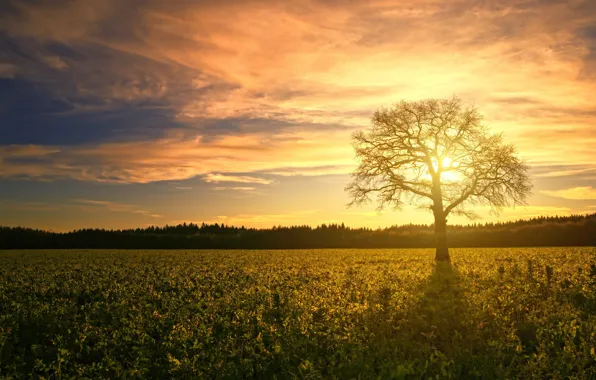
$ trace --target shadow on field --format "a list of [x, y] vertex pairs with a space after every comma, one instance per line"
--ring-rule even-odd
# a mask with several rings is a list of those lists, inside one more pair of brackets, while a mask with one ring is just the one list
[[451, 353], [457, 342], [465, 338], [466, 332], [465, 320], [469, 319], [467, 305], [464, 298], [464, 290], [463, 281], [457, 270], [449, 264], [438, 263], [432, 274], [422, 286], [422, 293], [416, 305], [410, 311], [409, 320], [411, 324], [413, 334], [412, 339], [418, 343], [444, 353]]
[[487, 349], [487, 344], [492, 338], [489, 332], [483, 330], [485, 323], [480, 316], [473, 315], [466, 296], [466, 281], [452, 265], [438, 262], [429, 278], [420, 285], [418, 296], [413, 302], [402, 309], [383, 305], [383, 289], [379, 295], [381, 307], [379, 311], [370, 311], [363, 322], [371, 329], [370, 339], [366, 344], [369, 351], [369, 359], [373, 364], [372, 370], [384, 378], [434, 377], [435, 375], [448, 376], [455, 378], [490, 378], [499, 377], [497, 365]]

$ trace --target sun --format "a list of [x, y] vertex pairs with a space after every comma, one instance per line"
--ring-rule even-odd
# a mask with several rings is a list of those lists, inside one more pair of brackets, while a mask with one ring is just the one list
[[[455, 161], [448, 157], [444, 157], [441, 162], [443, 170], [447, 170], [441, 173], [441, 181], [446, 183], [449, 182], [457, 182], [461, 181], [462, 177], [461, 173], [457, 171], [452, 169], [459, 167], [459, 163]], [[434, 170], [438, 170], [439, 166], [439, 159], [433, 157], [432, 161], [432, 165]]]

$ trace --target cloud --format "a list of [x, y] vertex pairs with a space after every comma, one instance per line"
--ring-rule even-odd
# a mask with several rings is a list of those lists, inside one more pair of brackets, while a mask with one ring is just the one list
[[[14, 146], [3, 151], [4, 162], [0, 170], [0, 177], [54, 180], [66, 178], [88, 181], [131, 183], [145, 183], [158, 181], [186, 179], [202, 175], [210, 182], [228, 182], [270, 184], [271, 180], [248, 175], [226, 174], [233, 173], [265, 172], [280, 167], [300, 167], [306, 170], [310, 167], [320, 167], [328, 164], [342, 166], [352, 162], [352, 154], [348, 136], [332, 137], [337, 133], [308, 131], [282, 135], [278, 138], [263, 134], [239, 136], [227, 135], [214, 140], [197, 137], [170, 137], [149, 141], [114, 143], [75, 147], [30, 147]], [[34, 160], [18, 160], [21, 151], [36, 152], [53, 152]], [[344, 140], [343, 144], [329, 146], [325, 138], [332, 138], [337, 142]]]
[[38, 212], [53, 211], [57, 211], [60, 209], [60, 205], [34, 201], [26, 201], [4, 200], [0, 200], [0, 207], [7, 209], [12, 209], [20, 211], [33, 211]]
[[33, 201], [0, 200], [0, 206], [4, 208], [8, 208], [20, 211], [53, 212], [59, 212], [68, 209], [80, 212], [96, 213], [106, 211], [113, 213], [127, 213], [138, 214], [146, 217], [157, 218], [162, 218], [163, 216], [153, 213], [140, 206], [109, 201], [101, 200], [79, 199], [75, 199], [67, 203], [53, 203]]
[[[35, 127], [19, 120], [10, 122], [11, 130], [20, 125], [24, 132], [2, 134], [2, 140], [12, 145], [29, 146], [31, 139], [52, 139], [53, 143], [37, 143], [37, 150], [49, 149], [52, 153], [25, 160], [12, 153], [3, 152], [0, 176], [40, 180], [71, 178], [87, 181], [138, 183], [240, 173], [266, 173], [279, 176], [345, 174], [354, 166], [348, 135], [356, 128], [367, 127], [372, 111], [399, 100], [458, 95], [479, 107], [487, 124], [506, 136], [532, 164], [593, 163], [596, 114], [592, 100], [596, 87], [593, 77], [595, 5], [592, 0], [550, 1], [533, 0], [492, 2], [419, 0], [409, 4], [379, 0], [360, 2], [302, 0], [285, 3], [261, 0], [244, 1], [192, 2], [181, 0], [133, 3], [111, 0], [87, 2], [10, 2], [0, 17], [3, 53], [0, 77], [20, 79], [34, 83], [47, 98], [65, 105], [58, 116], [43, 113]], [[151, 110], [151, 117], [125, 119], [115, 111]], [[75, 135], [92, 136], [93, 141], [71, 143]], [[82, 113], [94, 122], [74, 121]], [[18, 103], [12, 112], [21, 112]]]
[[581, 176], [587, 174], [592, 174], [596, 173], [596, 167], [565, 168], [559, 169], [550, 167], [546, 167], [543, 171], [534, 175], [534, 177], [541, 178], [565, 177], [574, 176]]
[[251, 183], [260, 184], [266, 185], [272, 183], [273, 181], [261, 178], [246, 176], [227, 175], [211, 173], [205, 176], [205, 181], [208, 182], [218, 183], [223, 182]]
[[44, 56], [40, 59], [44, 62], [51, 68], [58, 70], [63, 70], [68, 68], [69, 67], [60, 57], [56, 56]]
[[338, 214], [343, 215], [356, 216], [360, 217], [373, 218], [378, 217], [382, 215], [382, 213], [377, 211], [366, 211], [364, 212], [343, 212]]
[[277, 168], [266, 171], [266, 173], [271, 175], [286, 176], [312, 176], [327, 175], [348, 174], [352, 172], [355, 166], [356, 165], [327, 165], [323, 166], [301, 167], [285, 167]]
[[596, 180], [596, 166], [591, 163], [586, 162], [586, 163], [575, 165], [536, 165], [531, 167], [530, 175], [539, 181], [537, 182], [544, 184], [548, 183], [550, 188], [555, 184], [560, 183], [558, 187], [563, 187], [568, 186], [573, 181], [574, 184], [581, 185], [594, 185], [594, 181]]
[[254, 191], [257, 189], [254, 187], [215, 187], [214, 190], [219, 191]]
[[14, 78], [18, 71], [18, 67], [15, 65], [8, 63], [6, 63], [0, 62], [0, 78], [3, 78], [10, 79]]
[[35, 157], [40, 157], [53, 154], [61, 152], [59, 148], [53, 147], [34, 145], [9, 145], [7, 146], [0, 146], [0, 157], [22, 158], [26, 157], [30, 158]]
[[176, 186], [175, 188], [178, 190], [192, 190], [192, 187], [184, 186]]
[[596, 189], [590, 186], [586, 186], [582, 187], [577, 187], [559, 190], [550, 191], [546, 190], [541, 191], [541, 193], [555, 197], [572, 200], [596, 200]]
[[162, 218], [162, 216], [157, 214], [152, 213], [137, 205], [125, 204], [116, 202], [100, 200], [79, 199], [75, 199], [74, 202], [84, 205], [82, 206], [77, 206], [82, 210], [93, 212], [93, 209], [84, 206], [88, 205], [93, 207], [102, 208], [110, 212], [119, 213], [128, 213], [139, 214], [143, 216], [155, 218]]

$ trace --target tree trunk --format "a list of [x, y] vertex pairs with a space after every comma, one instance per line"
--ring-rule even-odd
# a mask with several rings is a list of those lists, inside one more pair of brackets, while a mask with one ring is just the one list
[[446, 227], [446, 218], [442, 210], [434, 213], [435, 219], [435, 226], [436, 248], [436, 253], [435, 260], [438, 261], [449, 262], [450, 258], [447, 244]]

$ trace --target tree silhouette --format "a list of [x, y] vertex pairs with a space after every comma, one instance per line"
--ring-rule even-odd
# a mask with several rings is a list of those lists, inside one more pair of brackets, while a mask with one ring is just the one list
[[368, 131], [354, 133], [353, 144], [359, 165], [352, 175], [352, 180], [346, 187], [351, 199], [349, 206], [369, 202], [371, 195], [375, 194], [379, 210], [388, 205], [397, 210], [405, 203], [411, 203], [425, 209], [430, 208], [434, 214], [436, 242], [436, 261], [449, 261], [446, 233], [447, 217], [451, 214], [462, 214], [472, 219], [478, 216], [463, 206], [477, 204], [489, 205], [496, 214], [503, 206], [524, 204], [532, 186], [527, 174], [528, 166], [516, 156], [514, 147], [503, 143], [501, 134], [491, 134], [482, 123], [482, 117], [474, 106], [463, 108], [460, 99], [431, 99], [413, 102], [402, 101], [390, 109], [377, 109], [372, 118], [372, 125]]

